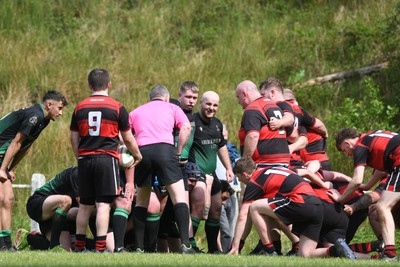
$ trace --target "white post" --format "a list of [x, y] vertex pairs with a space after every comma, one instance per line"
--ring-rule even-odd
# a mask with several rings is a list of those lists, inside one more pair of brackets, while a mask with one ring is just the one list
[[[31, 196], [35, 191], [36, 189], [44, 185], [46, 182], [45, 176], [43, 174], [35, 173], [32, 175], [31, 184]], [[31, 221], [30, 225], [31, 231], [40, 232], [39, 224], [35, 221], [31, 219]]]

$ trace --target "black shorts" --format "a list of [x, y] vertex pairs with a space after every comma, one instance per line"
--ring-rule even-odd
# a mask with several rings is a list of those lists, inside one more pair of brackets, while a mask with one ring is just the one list
[[97, 155], [93, 156], [83, 157], [78, 160], [79, 189], [80, 201], [81, 203], [87, 205], [94, 205], [95, 202], [112, 203], [115, 197], [119, 195], [120, 185], [120, 177], [118, 159], [108, 155]]
[[143, 157], [142, 161], [135, 167], [135, 183], [137, 187], [151, 187], [154, 182], [154, 178], [156, 175], [160, 184], [164, 185], [168, 185], [177, 182], [183, 178], [181, 169], [178, 165], [178, 158], [176, 152], [176, 148], [172, 145], [164, 143], [148, 145], [140, 147], [140, 151]]
[[318, 242], [322, 225], [323, 219], [323, 211], [322, 206], [318, 198], [314, 196], [305, 196], [305, 203], [298, 203], [292, 202], [288, 197], [272, 198], [268, 199], [268, 203], [273, 210], [276, 215], [287, 225], [291, 224], [293, 225], [292, 232], [299, 236], [303, 235], [317, 242]]
[[215, 172], [214, 171], [213, 175], [212, 175], [214, 179], [213, 180], [211, 191], [211, 195], [214, 195], [220, 192], [221, 192], [222, 186], [222, 185]]
[[324, 214], [323, 217], [323, 223], [320, 236], [321, 240], [325, 240], [335, 245], [335, 241], [340, 238], [345, 239], [349, 220], [343, 209], [340, 203], [333, 204], [323, 200], [321, 200], [322, 205]]
[[28, 214], [31, 219], [35, 221], [39, 224], [40, 232], [44, 235], [52, 229], [52, 219], [44, 220], [43, 222], [42, 217], [43, 204], [47, 197], [49, 196], [43, 196], [35, 194], [34, 194], [28, 199], [27, 203], [26, 208]]

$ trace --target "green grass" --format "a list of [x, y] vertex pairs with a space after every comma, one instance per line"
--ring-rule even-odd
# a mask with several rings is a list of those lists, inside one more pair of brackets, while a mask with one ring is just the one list
[[133, 266], [131, 265], [140, 266], [292, 266], [296, 267], [303, 266], [345, 266], [349, 267], [356, 266], [392, 266], [397, 264], [383, 262], [376, 260], [359, 260], [353, 261], [340, 258], [306, 259], [297, 257], [277, 257], [254, 256], [242, 255], [238, 256], [218, 255], [206, 255], [208, 254], [194, 255], [166, 254], [135, 254], [131, 253], [121, 254], [96, 254], [92, 253], [82, 254], [78, 254], [67, 252], [39, 252], [23, 251], [19, 253], [2, 253], [0, 260], [0, 265], [5, 266]]

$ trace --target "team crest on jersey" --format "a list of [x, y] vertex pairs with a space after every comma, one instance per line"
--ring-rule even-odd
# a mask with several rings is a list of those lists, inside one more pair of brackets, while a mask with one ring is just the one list
[[29, 120], [29, 121], [32, 125], [36, 125], [38, 121], [38, 120], [37, 116], [33, 116], [35, 117], [31, 117]]
[[204, 129], [200, 126], [199, 129], [201, 131]]

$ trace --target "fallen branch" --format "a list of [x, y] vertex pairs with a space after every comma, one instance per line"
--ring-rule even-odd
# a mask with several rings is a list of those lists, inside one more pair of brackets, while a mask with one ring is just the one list
[[294, 90], [305, 87], [310, 86], [317, 85], [328, 82], [333, 82], [339, 80], [341, 80], [358, 75], [358, 76], [362, 76], [377, 72], [388, 67], [389, 63], [387, 62], [386, 62], [374, 65], [353, 70], [349, 71], [345, 71], [331, 74], [324, 76], [311, 79], [303, 83], [300, 83], [292, 85], [291, 88]]

